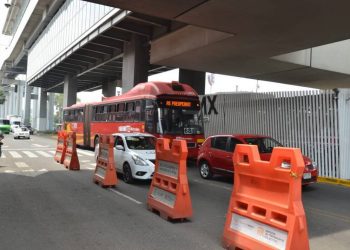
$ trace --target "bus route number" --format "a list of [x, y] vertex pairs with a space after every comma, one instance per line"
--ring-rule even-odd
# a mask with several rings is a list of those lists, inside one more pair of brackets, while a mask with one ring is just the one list
[[194, 130], [196, 129], [192, 128], [184, 128], [184, 134], [190, 134], [188, 135], [193, 134], [194, 134], [195, 131]]

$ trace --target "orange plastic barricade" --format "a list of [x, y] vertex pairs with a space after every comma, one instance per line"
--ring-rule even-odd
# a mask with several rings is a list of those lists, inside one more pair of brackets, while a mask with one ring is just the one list
[[227, 213], [225, 226], [223, 236], [223, 247], [230, 249], [247, 249], [251, 250], [256, 249], [263, 250], [272, 249], [309, 250], [309, 245], [307, 227], [305, 214], [301, 198], [301, 180], [305, 166], [300, 149], [288, 148], [274, 148], [270, 162], [266, 161], [261, 161], [257, 146], [253, 145], [237, 145], [234, 153], [233, 160], [235, 168], [234, 181], [234, 188], [231, 196], [230, 203]]
[[76, 144], [76, 133], [74, 132], [69, 132], [67, 140], [67, 144], [65, 156], [63, 163], [66, 168], [70, 170], [80, 170], [80, 165], [77, 153]]
[[63, 163], [65, 156], [66, 151], [66, 147], [67, 133], [64, 131], [59, 131], [58, 134], [57, 143], [56, 152], [54, 158], [55, 161], [61, 164]]
[[165, 219], [185, 219], [192, 216], [192, 207], [189, 187], [188, 185], [186, 161], [188, 152], [186, 141], [182, 140], [173, 140], [171, 150], [169, 146], [170, 139], [158, 139], [156, 146], [156, 159], [155, 170], [148, 196], [147, 205], [149, 210], [159, 212], [160, 216]]
[[100, 137], [99, 145], [99, 149], [98, 156], [96, 162], [96, 166], [93, 178], [94, 183], [100, 183], [102, 187], [111, 186], [115, 186], [117, 183], [117, 178], [115, 165], [114, 160], [114, 155], [113, 151], [114, 143], [114, 139], [112, 136], [102, 135]]

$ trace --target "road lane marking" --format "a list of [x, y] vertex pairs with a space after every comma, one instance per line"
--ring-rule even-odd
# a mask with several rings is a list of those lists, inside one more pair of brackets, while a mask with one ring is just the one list
[[114, 193], [123, 197], [130, 200], [131, 201], [139, 205], [143, 203], [135, 199], [120, 192], [114, 189], [111, 188], [107, 189]]
[[79, 162], [84, 163], [90, 162], [90, 160], [82, 160]]
[[96, 163], [90, 163], [91, 166], [96, 166]]
[[30, 158], [37, 158], [38, 156], [29, 151], [21, 151], [28, 156]]
[[[9, 148], [11, 149], [7, 148], [9, 149], [5, 149], [2, 151], [36, 151], [39, 149], [37, 148]], [[45, 148], [45, 150], [54, 149], [56, 148]]]
[[19, 168], [29, 168], [29, 166], [24, 162], [15, 162], [15, 165]]
[[44, 146], [39, 144], [32, 144], [33, 146], [38, 147], [46, 147], [48, 146]]
[[11, 170], [6, 170], [3, 172], [8, 173], [15, 173], [15, 171]]
[[6, 158], [6, 156], [2, 151], [2, 154], [0, 158]]
[[27, 170], [23, 170], [20, 172], [26, 173], [30, 172], [34, 172], [34, 169], [29, 169]]
[[22, 156], [18, 153], [15, 151], [9, 151], [10, 155], [14, 158], [22, 158]]
[[88, 156], [94, 156], [94, 153], [92, 152], [87, 152], [82, 150], [78, 150], [77, 149], [78, 153]]
[[95, 170], [95, 168], [89, 167], [85, 167], [89, 170]]
[[47, 153], [48, 152], [40, 151], [36, 151], [37, 153], [45, 157], [51, 157], [53, 156]]
[[48, 151], [52, 154], [56, 154], [56, 151]]
[[46, 169], [40, 169], [42, 170], [38, 170], [38, 172], [48, 172], [48, 170]]

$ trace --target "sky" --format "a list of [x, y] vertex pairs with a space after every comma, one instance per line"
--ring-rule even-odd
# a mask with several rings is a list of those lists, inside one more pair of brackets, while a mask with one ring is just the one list
[[[312, 90], [311, 88], [307, 88], [298, 86], [291, 85], [272, 82], [263, 81], [259, 81], [252, 79], [243, 78], [224, 75], [214, 74], [213, 84], [209, 84], [208, 78], [212, 74], [208, 73], [206, 75], [206, 80], [205, 93], [208, 94], [228, 92], [276, 92], [291, 91]], [[179, 81], [179, 69], [175, 69], [169, 71], [154, 75], [150, 76], [147, 81], [166, 81], [164, 82]], [[82, 92], [78, 93], [78, 97], [82, 102], [95, 101], [100, 101], [102, 97], [102, 90], [98, 90], [93, 92]], [[120, 88], [117, 89], [120, 91]]]
[[[243, 78], [224, 75], [216, 74], [215, 73], [213, 78], [210, 73], [206, 73], [206, 82], [205, 93], [208, 94], [224, 92], [234, 92], [238, 91], [251, 92], [259, 92], [282, 91], [310, 90], [309, 88], [305, 88], [297, 86], [276, 83]], [[8, 9], [4, 5], [8, 0], [0, 0], [0, 63], [7, 58], [2, 58], [5, 53], [3, 52], [9, 44], [11, 37], [2, 35], [2, 31], [4, 23], [5, 22]], [[175, 69], [170, 71], [150, 76], [148, 79], [150, 81], [165, 81], [169, 82], [174, 81], [178, 81], [179, 77], [178, 76], [179, 69]], [[100, 101], [102, 97], [102, 90], [99, 90], [91, 92], [82, 92], [78, 93], [78, 98], [83, 102]], [[212, 80], [212, 84], [209, 84], [209, 80], [210, 76]], [[121, 91], [121, 89], [117, 87], [117, 91]]]

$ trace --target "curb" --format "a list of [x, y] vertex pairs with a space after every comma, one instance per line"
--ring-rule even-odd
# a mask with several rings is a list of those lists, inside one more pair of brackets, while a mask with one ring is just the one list
[[323, 183], [331, 184], [335, 185], [339, 185], [344, 186], [350, 188], [350, 180], [340, 179], [336, 178], [322, 177], [319, 176], [317, 180], [318, 182]]

